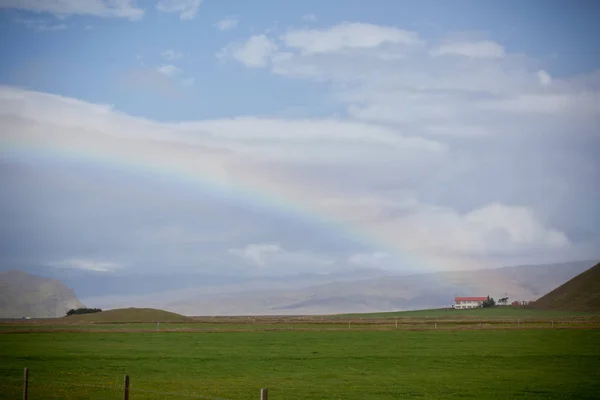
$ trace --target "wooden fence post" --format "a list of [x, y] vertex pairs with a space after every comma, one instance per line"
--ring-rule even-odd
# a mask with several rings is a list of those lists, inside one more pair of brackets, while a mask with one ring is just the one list
[[124, 400], [129, 400], [130, 381], [130, 379], [128, 375], [125, 375], [124, 380]]
[[434, 323], [434, 326], [436, 330], [437, 328], [437, 323], [438, 322]]
[[517, 323], [519, 329], [520, 327], [520, 320], [517, 320]]
[[24, 373], [23, 392], [23, 400], [28, 400], [28, 369], [26, 366], [24, 369]]
[[268, 389], [266, 388], [261, 388], [260, 393], [260, 399], [263, 400], [268, 400]]
[[552, 328], [554, 328], [554, 323], [552, 319]]
[[395, 323], [396, 330], [398, 327], [398, 321], [396, 318]]

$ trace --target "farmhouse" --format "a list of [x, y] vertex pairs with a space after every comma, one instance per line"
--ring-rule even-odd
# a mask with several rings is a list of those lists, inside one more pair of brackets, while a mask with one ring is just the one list
[[482, 306], [483, 302], [487, 300], [487, 297], [456, 297], [455, 300], [455, 309], [464, 309], [477, 308]]

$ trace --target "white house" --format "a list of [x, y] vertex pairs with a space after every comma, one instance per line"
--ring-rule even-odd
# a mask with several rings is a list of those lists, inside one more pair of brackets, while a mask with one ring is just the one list
[[477, 308], [482, 306], [483, 302], [487, 300], [487, 297], [456, 297], [455, 302], [454, 309], [466, 309]]

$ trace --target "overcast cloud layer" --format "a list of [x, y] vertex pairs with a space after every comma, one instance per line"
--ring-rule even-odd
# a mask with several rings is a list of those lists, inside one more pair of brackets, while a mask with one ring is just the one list
[[[24, 31], [20, 45], [37, 56], [37, 61], [23, 60], [1, 70], [0, 109], [0, 259], [4, 268], [32, 264], [105, 273], [175, 271], [232, 274], [282, 275], [306, 272], [325, 273], [367, 267], [398, 271], [434, 271], [597, 258], [600, 254], [600, 163], [600, 66], [589, 62], [578, 66], [578, 73], [554, 73], [545, 60], [492, 39], [492, 33], [421, 29], [384, 22], [340, 19], [320, 21], [317, 9], [298, 14], [281, 28], [272, 21], [251, 23], [252, 15], [193, 0], [161, 0], [148, 10], [130, 1], [0, 2], [2, 17], [14, 31]], [[193, 28], [210, 30], [209, 44], [179, 45], [176, 33], [159, 49], [129, 38], [112, 53], [98, 37], [112, 28], [100, 25], [115, 18], [128, 32], [140, 32], [166, 19], [175, 33]], [[83, 45], [73, 38], [83, 33], [105, 67], [113, 86], [92, 86]], [[69, 72], [77, 66], [79, 74], [56, 73], [56, 57], [48, 58], [47, 49], [63, 45]], [[22, 53], [4, 37], [0, 47], [5, 60]], [[65, 20], [63, 32], [41, 39], [39, 31]], [[226, 92], [232, 103], [207, 116], [210, 101], [219, 103]], [[272, 97], [265, 101], [253, 85], [257, 80]], [[176, 119], [162, 113], [172, 108]], [[284, 93], [275, 87], [297, 88]]]

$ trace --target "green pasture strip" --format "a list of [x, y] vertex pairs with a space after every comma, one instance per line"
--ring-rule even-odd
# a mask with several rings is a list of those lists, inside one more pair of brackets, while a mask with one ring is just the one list
[[506, 307], [483, 308], [467, 309], [463, 310], [451, 309], [435, 309], [410, 311], [390, 312], [359, 314], [343, 314], [330, 316], [329, 318], [344, 319], [352, 318], [375, 319], [396, 318], [429, 319], [461, 319], [465, 318], [494, 319], [559, 319], [582, 318], [600, 318], [599, 313], [577, 312], [555, 311], [538, 310], [520, 307], [504, 306]]
[[187, 395], [215, 397], [227, 399], [258, 399], [260, 387], [268, 387], [271, 399], [519, 399], [593, 399], [600, 391], [600, 330], [542, 329], [538, 330], [410, 331], [255, 332], [202, 334], [194, 333], [94, 333], [0, 334], [0, 391], [2, 398], [19, 398], [22, 367], [30, 368], [30, 399], [119, 399], [123, 396], [119, 388], [126, 373], [131, 377], [131, 400], [175, 398], [183, 398]]

